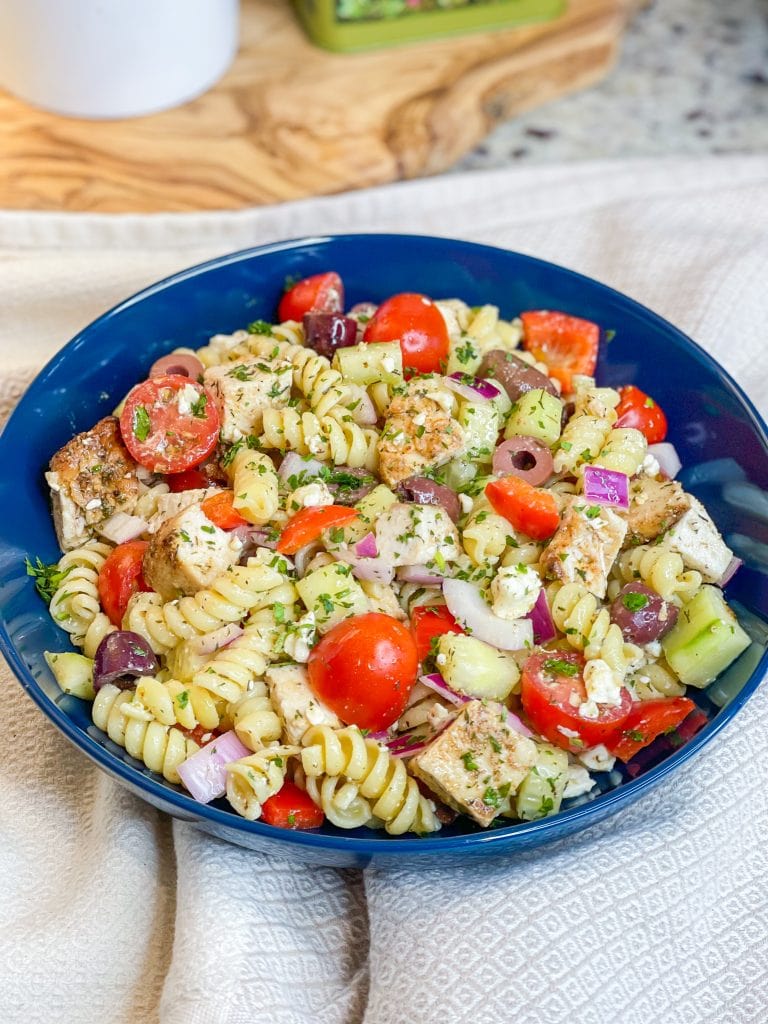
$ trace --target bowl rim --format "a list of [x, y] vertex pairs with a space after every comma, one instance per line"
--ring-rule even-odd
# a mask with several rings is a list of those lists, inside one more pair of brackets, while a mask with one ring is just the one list
[[[470, 848], [510, 854], [519, 846], [529, 846], [524, 840], [535, 834], [544, 843], [592, 823], [597, 807], [605, 818], [628, 801], [643, 795], [712, 741], [746, 705], [768, 672], [768, 649], [763, 654], [737, 696], [721, 709], [703, 730], [649, 771], [585, 803], [549, 817], [455, 836], [418, 837], [414, 835], [363, 838], [358, 836], [283, 829], [199, 802], [176, 786], [156, 780], [148, 772], [132, 767], [73, 722], [55, 701], [48, 697], [24, 664], [11, 639], [3, 612], [0, 608], [0, 650], [25, 691], [48, 719], [77, 747], [110, 774], [172, 806], [186, 820], [202, 819], [212, 825], [300, 847], [366, 856], [407, 854], [421, 856], [462, 852]], [[53, 355], [33, 379], [0, 433], [0, 444], [8, 426], [23, 413], [29, 397], [91, 331], [149, 297], [183, 281], [223, 267], [280, 252], [333, 243], [383, 244], [416, 241], [495, 255], [514, 256], [544, 271], [551, 271], [599, 290], [664, 330], [684, 350], [716, 376], [735, 395], [750, 418], [768, 455], [768, 426], [740, 385], [704, 348], [664, 318], [625, 293], [570, 268], [513, 250], [455, 238], [412, 233], [347, 232], [307, 236], [267, 243], [218, 256], [173, 273], [131, 294], [91, 321]]]

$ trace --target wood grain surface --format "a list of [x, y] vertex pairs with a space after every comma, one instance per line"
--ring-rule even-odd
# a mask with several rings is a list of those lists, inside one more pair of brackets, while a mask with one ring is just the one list
[[137, 119], [106, 122], [66, 119], [38, 111], [0, 91], [0, 207], [16, 209], [134, 212], [230, 209], [352, 189], [444, 171], [483, 138], [499, 122], [599, 79], [611, 66], [631, 2], [627, 0], [571, 0], [567, 13], [554, 22], [349, 55], [328, 53], [309, 44], [284, 0], [245, 0], [241, 48], [233, 67], [215, 88], [198, 99], [172, 111]]

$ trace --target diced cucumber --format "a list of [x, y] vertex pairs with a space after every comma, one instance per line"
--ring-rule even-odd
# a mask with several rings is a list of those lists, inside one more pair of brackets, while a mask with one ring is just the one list
[[503, 422], [502, 417], [492, 401], [480, 398], [476, 401], [461, 401], [459, 405], [458, 419], [464, 430], [464, 440], [471, 458], [481, 463], [490, 463], [496, 446], [499, 432]]
[[478, 468], [475, 462], [465, 457], [452, 460], [442, 467], [440, 472], [446, 485], [455, 491], [461, 491], [474, 480], [477, 474]]
[[521, 395], [513, 406], [506, 426], [505, 435], [507, 439], [514, 436], [522, 435], [535, 437], [551, 447], [557, 442], [561, 434], [562, 412], [562, 404], [561, 400], [543, 389], [535, 389]]
[[94, 701], [95, 697], [95, 692], [93, 688], [93, 660], [73, 652], [66, 652], [58, 653], [45, 651], [44, 657], [62, 691], [82, 699]]
[[398, 501], [397, 497], [385, 484], [380, 484], [354, 506], [359, 513], [359, 518], [344, 528], [334, 528], [323, 532], [323, 541], [328, 551], [334, 551], [345, 545], [350, 545], [354, 544], [375, 528], [375, 524], [379, 517]]
[[512, 691], [520, 679], [520, 671], [513, 657], [475, 638], [462, 634], [448, 634], [441, 636], [439, 641], [437, 662], [439, 670], [450, 687], [463, 694], [481, 699], [504, 700]]
[[333, 358], [332, 366], [340, 372], [346, 381], [365, 386], [380, 381], [393, 385], [402, 384], [403, 378], [402, 350], [398, 341], [379, 343], [368, 343], [337, 349]]
[[482, 360], [482, 353], [475, 339], [465, 334], [460, 341], [451, 345], [445, 372], [448, 375], [458, 372], [469, 375], [474, 375], [479, 367]]
[[568, 777], [568, 757], [565, 751], [549, 744], [539, 743], [537, 747], [537, 762], [522, 782], [517, 792], [516, 807], [517, 817], [523, 820], [533, 820], [557, 813], [560, 808]]
[[661, 642], [667, 661], [683, 683], [699, 688], [705, 687], [730, 665], [750, 644], [750, 639], [727, 604], [721, 591], [713, 585], [704, 585], [690, 601], [682, 608], [676, 625]]
[[296, 588], [307, 609], [313, 612], [319, 632], [324, 634], [337, 624], [348, 617], [365, 613], [370, 610], [370, 603], [358, 582], [352, 574], [349, 566], [341, 562], [336, 562], [311, 572], [296, 584]]

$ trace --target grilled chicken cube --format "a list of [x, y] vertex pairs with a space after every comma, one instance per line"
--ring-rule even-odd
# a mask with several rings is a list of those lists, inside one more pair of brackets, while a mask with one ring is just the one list
[[249, 359], [239, 363], [211, 367], [205, 371], [204, 382], [211, 390], [215, 398], [221, 421], [221, 440], [230, 443], [239, 441], [251, 434], [261, 433], [265, 408], [278, 408], [286, 406], [291, 396], [293, 369], [290, 363], [284, 361], [271, 363], [258, 359]]
[[630, 482], [630, 503], [628, 517], [628, 530], [625, 546], [630, 543], [637, 544], [652, 541], [678, 522], [690, 506], [689, 499], [680, 484], [673, 480], [658, 480], [651, 477], [640, 477]]
[[342, 723], [333, 712], [320, 702], [309, 687], [307, 671], [303, 666], [294, 664], [270, 666], [265, 673], [271, 701], [283, 724], [284, 738], [287, 743], [299, 745], [305, 732], [314, 725], [326, 725], [332, 728], [340, 728]]
[[537, 748], [533, 741], [514, 730], [509, 723], [507, 710], [501, 703], [477, 700], [467, 703], [449, 726], [423, 751], [415, 755], [410, 762], [410, 770], [428, 786], [440, 800], [462, 813], [467, 814], [482, 826], [488, 826], [498, 814], [509, 809], [511, 798], [536, 762]]
[[55, 527], [59, 544], [63, 551], [71, 550], [83, 544], [94, 534], [95, 528], [119, 511], [131, 514], [135, 508], [139, 488], [135, 463], [122, 442], [117, 419], [110, 416], [101, 420], [91, 429], [75, 436], [52, 457], [46, 479], [51, 491]]
[[409, 383], [406, 395], [396, 395], [391, 402], [379, 445], [379, 473], [390, 488], [411, 476], [420, 474], [424, 468], [442, 465], [465, 451], [464, 433], [461, 426], [451, 413], [454, 401], [453, 396], [430, 380], [420, 380]]
[[214, 525], [206, 516], [199, 505], [191, 505], [166, 521], [151, 538], [143, 560], [143, 572], [146, 582], [167, 601], [186, 594], [193, 594], [211, 584], [224, 572], [238, 561], [243, 545], [238, 538]]
[[542, 554], [541, 561], [544, 573], [549, 577], [559, 579], [565, 583], [581, 583], [598, 598], [603, 598], [606, 593], [609, 573], [620, 551], [627, 532], [627, 521], [605, 506], [585, 504], [584, 498], [580, 496], [567, 505], [558, 528]]
[[424, 565], [440, 567], [441, 562], [456, 561], [460, 552], [458, 531], [443, 506], [399, 502], [392, 505], [378, 518], [375, 528], [377, 548], [382, 559], [396, 566]]
[[708, 583], [718, 583], [733, 558], [733, 552], [725, 543], [716, 526], [702, 504], [693, 495], [687, 495], [691, 507], [668, 532], [665, 538], [665, 545], [681, 556], [687, 568], [700, 572], [704, 581]]

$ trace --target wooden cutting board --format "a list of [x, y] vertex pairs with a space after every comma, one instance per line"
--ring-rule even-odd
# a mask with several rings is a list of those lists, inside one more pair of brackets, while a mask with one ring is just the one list
[[0, 207], [19, 209], [136, 212], [230, 209], [341, 191], [440, 172], [451, 166], [501, 121], [601, 78], [611, 66], [631, 4], [630, 0], [571, 0], [567, 12], [554, 22], [349, 55], [330, 53], [310, 45], [284, 0], [244, 0], [241, 50], [230, 72], [205, 96], [174, 110], [138, 119], [104, 122], [67, 119], [40, 112], [0, 91]]

